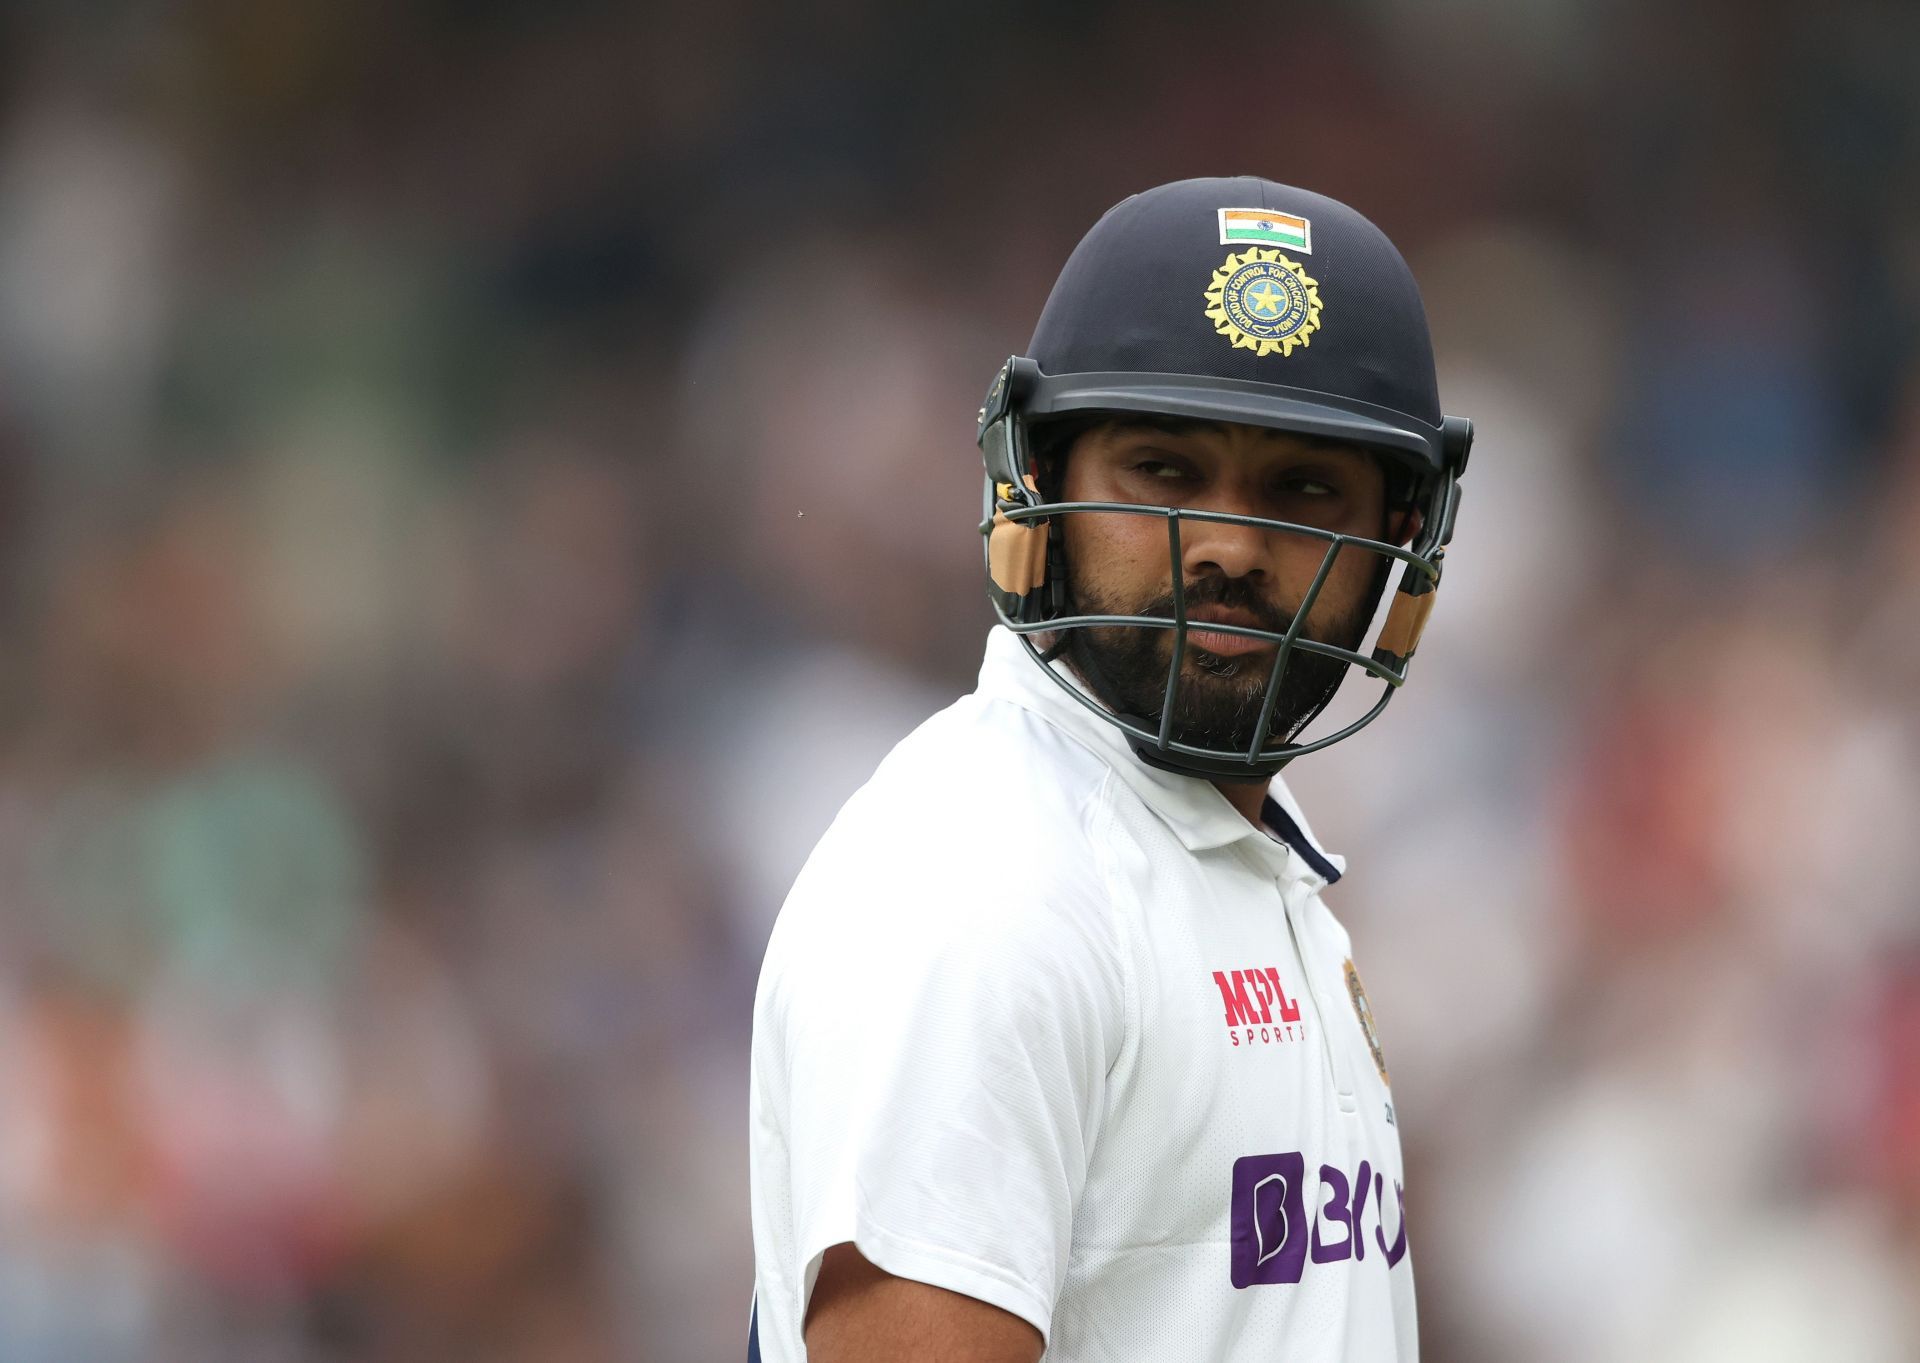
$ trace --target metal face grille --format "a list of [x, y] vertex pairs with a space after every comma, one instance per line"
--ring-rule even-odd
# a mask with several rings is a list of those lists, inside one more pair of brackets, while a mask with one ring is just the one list
[[[1430, 597], [1440, 577], [1440, 549], [1427, 554], [1379, 540], [1338, 533], [1303, 524], [1221, 512], [1126, 503], [1072, 502], [1021, 505], [1008, 501], [998, 507], [1000, 521], [1015, 527], [1047, 527], [1055, 517], [1078, 514], [1112, 514], [1156, 518], [1166, 523], [1172, 591], [1172, 615], [1063, 613], [1061, 592], [1040, 589], [1019, 597], [992, 593], [998, 620], [1019, 635], [1032, 657], [1074, 698], [1123, 730], [1141, 751], [1201, 764], [1209, 775], [1269, 775], [1291, 758], [1341, 740], [1373, 721], [1406, 678], [1411, 646], [1403, 654], [1378, 645], [1367, 654], [1305, 636], [1304, 626], [1342, 551], [1365, 552], [1405, 564], [1394, 605]], [[1211, 522], [1318, 539], [1326, 544], [1317, 570], [1285, 631], [1213, 621], [1196, 622], [1205, 632], [1243, 637], [1276, 645], [1251, 743], [1244, 750], [1198, 746], [1175, 738], [1174, 727], [1189, 644], [1188, 588], [1184, 580], [1181, 533], [1185, 522]], [[1098, 700], [1053, 664], [1071, 631], [1115, 626], [1170, 631], [1173, 643], [1158, 718], [1123, 715]], [[1380, 681], [1381, 695], [1363, 715], [1330, 734], [1306, 743], [1269, 733], [1289, 661], [1302, 652], [1332, 657]], [[1394, 628], [1392, 612], [1380, 640], [1407, 633]], [[1035, 636], [1053, 636], [1044, 650]], [[1425, 604], [1409, 609], [1423, 620]], [[981, 527], [991, 533], [992, 520]]]

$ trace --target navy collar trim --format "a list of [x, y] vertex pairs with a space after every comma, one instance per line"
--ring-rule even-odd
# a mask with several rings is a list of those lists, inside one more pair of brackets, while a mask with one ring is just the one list
[[1309, 839], [1299, 825], [1272, 796], [1264, 797], [1261, 815], [1262, 822], [1275, 832], [1288, 847], [1301, 856], [1326, 883], [1331, 884], [1340, 880], [1341, 871], [1330, 862]]

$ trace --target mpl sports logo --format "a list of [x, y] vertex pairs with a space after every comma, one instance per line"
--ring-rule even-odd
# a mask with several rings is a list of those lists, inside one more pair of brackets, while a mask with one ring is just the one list
[[1304, 1039], [1305, 1031], [1298, 1003], [1286, 994], [1276, 967], [1211, 972], [1222, 999], [1230, 1043], [1234, 1046], [1288, 1042]]
[[1388, 1240], [1385, 1177], [1363, 1159], [1353, 1177], [1331, 1164], [1320, 1164], [1311, 1199], [1316, 1211], [1308, 1217], [1307, 1165], [1302, 1151], [1242, 1157], [1233, 1164], [1230, 1224], [1231, 1280], [1235, 1289], [1268, 1284], [1298, 1284], [1309, 1260], [1316, 1264], [1367, 1260], [1370, 1240], [1375, 1257], [1392, 1270], [1406, 1254], [1407, 1240], [1402, 1184], [1393, 1181], [1395, 1236]]

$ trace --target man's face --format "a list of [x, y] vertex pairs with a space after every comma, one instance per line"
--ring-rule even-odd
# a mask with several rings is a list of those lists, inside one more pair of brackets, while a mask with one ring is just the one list
[[[1385, 475], [1377, 459], [1355, 447], [1238, 424], [1121, 418], [1082, 433], [1068, 449], [1060, 496], [1066, 501], [1104, 501], [1226, 512], [1403, 543], [1414, 525], [1387, 526]], [[1278, 645], [1194, 627], [1207, 620], [1285, 632], [1320, 567], [1329, 542], [1309, 535], [1183, 519], [1179, 531], [1189, 626], [1171, 737], [1198, 746], [1246, 749], [1251, 743]], [[1166, 519], [1126, 514], [1069, 513], [1057, 518], [1056, 533], [1063, 534], [1073, 610], [1077, 613], [1173, 616], [1173, 591]], [[1174, 634], [1168, 629], [1118, 626], [1069, 630], [1066, 656], [1096, 695], [1121, 712], [1157, 719], [1163, 705]], [[1354, 650], [1363, 641], [1390, 559], [1351, 547], [1338, 554], [1303, 628], [1304, 636]], [[1289, 658], [1268, 737], [1291, 736], [1337, 688], [1347, 664], [1297, 649]]]

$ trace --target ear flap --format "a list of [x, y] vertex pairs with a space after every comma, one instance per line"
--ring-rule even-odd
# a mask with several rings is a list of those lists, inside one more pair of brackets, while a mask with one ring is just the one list
[[[1024, 597], [1041, 586], [1046, 578], [1049, 523], [1044, 519], [1015, 522], [1006, 517], [1004, 507], [1033, 503], [1016, 498], [1013, 484], [1002, 482], [995, 485], [996, 501], [988, 544], [989, 577], [997, 589], [1014, 597]], [[1033, 475], [1027, 474], [1023, 481], [1036, 500], [1039, 494]]]
[[1404, 571], [1372, 655], [1374, 660], [1402, 673], [1416, 649], [1437, 597], [1436, 583], [1411, 565]]
[[1442, 419], [1442, 444], [1443, 458], [1455, 478], [1463, 476], [1467, 468], [1474, 438], [1474, 429], [1471, 421], [1464, 418], [1447, 416]]

